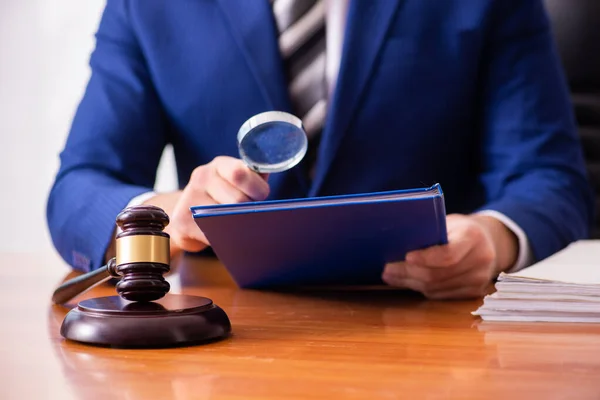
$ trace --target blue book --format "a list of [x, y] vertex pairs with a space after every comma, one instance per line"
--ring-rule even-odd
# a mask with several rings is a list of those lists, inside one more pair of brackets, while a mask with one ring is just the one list
[[446, 214], [443, 194], [440, 184], [428, 188], [336, 196], [191, 207], [191, 211], [195, 222], [208, 239], [214, 252], [240, 287], [247, 288], [265, 288], [325, 285], [365, 285], [382, 284], [381, 276], [385, 263], [403, 260], [408, 251], [447, 243]]

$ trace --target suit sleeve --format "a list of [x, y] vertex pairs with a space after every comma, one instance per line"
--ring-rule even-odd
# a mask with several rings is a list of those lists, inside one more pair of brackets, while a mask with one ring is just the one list
[[127, 2], [123, 0], [108, 0], [96, 34], [96, 46], [90, 58], [91, 75], [82, 99], [76, 111], [66, 143], [60, 155], [60, 165], [47, 202], [47, 220], [52, 241], [62, 258], [75, 269], [86, 271], [95, 269], [102, 265], [106, 249], [113, 236], [117, 214], [136, 196], [153, 189], [158, 164], [167, 140], [167, 122], [152, 83], [151, 77], [131, 27], [128, 22]]
[[482, 94], [483, 118], [482, 123], [483, 135], [482, 146], [483, 153], [481, 181], [485, 189], [487, 203], [482, 209], [499, 211], [520, 226], [526, 234], [531, 246], [533, 261], [543, 259], [564, 247], [571, 242], [588, 236], [593, 216], [593, 200], [570, 102], [568, 89], [543, 5], [540, 0], [497, 0], [494, 4], [489, 40], [486, 44], [483, 73], [484, 87]]

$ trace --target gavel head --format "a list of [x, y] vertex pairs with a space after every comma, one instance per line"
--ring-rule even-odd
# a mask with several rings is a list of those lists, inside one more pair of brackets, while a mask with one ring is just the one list
[[161, 298], [171, 289], [169, 284], [162, 275], [170, 271], [170, 236], [162, 230], [169, 224], [169, 217], [163, 210], [157, 207], [144, 205], [126, 208], [117, 216], [116, 222], [121, 231], [116, 235], [116, 257], [110, 261], [109, 266], [112, 275], [121, 278], [116, 287], [117, 292], [122, 298], [132, 301], [153, 301]]

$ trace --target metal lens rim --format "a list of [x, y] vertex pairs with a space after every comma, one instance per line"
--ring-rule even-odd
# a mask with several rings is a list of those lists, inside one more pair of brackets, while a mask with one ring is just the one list
[[306, 144], [296, 156], [290, 160], [268, 166], [255, 164], [248, 160], [241, 145], [244, 138], [253, 130], [259, 126], [276, 122], [281, 122], [290, 124], [303, 131], [302, 121], [297, 117], [286, 112], [278, 111], [269, 111], [255, 115], [247, 120], [240, 128], [237, 135], [238, 149], [242, 159], [251, 170], [261, 173], [281, 172], [292, 168], [298, 164], [303, 158], [307, 151], [307, 140], [305, 135]]

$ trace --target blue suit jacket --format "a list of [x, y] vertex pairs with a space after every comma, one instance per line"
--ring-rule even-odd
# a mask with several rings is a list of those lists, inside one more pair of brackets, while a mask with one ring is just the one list
[[[311, 183], [296, 169], [270, 177], [271, 198], [315, 196], [420, 187], [439, 182], [445, 193], [448, 213], [467, 213], [482, 209], [498, 210], [514, 220], [528, 234], [536, 258], [544, 258], [576, 239], [587, 237], [593, 206], [566, 87], [541, 0], [387, 0], [383, 1], [357, 0], [350, 7], [339, 79], [321, 143], [316, 177]], [[236, 136], [239, 127], [250, 116], [268, 110], [291, 111], [268, 0], [182, 0], [175, 2], [160, 0], [109, 0], [97, 32], [97, 45], [91, 59], [92, 75], [73, 122], [47, 208], [49, 228], [56, 248], [72, 267], [87, 270], [100, 266], [115, 225], [115, 217], [133, 196], [152, 189], [161, 152], [169, 142], [174, 146], [180, 185], [184, 187], [193, 169], [222, 154], [237, 157]]]

